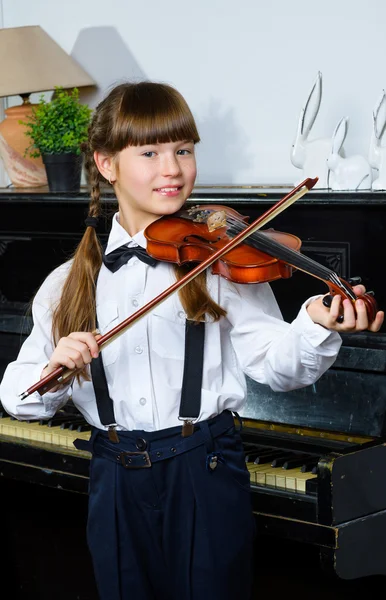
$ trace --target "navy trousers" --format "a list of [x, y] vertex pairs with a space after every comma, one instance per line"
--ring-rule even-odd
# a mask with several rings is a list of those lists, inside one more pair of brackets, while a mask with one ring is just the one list
[[[99, 593], [102, 600], [249, 600], [251, 592], [253, 539], [255, 526], [251, 508], [249, 477], [245, 464], [240, 435], [234, 428], [232, 414], [227, 412], [201, 424], [194, 434], [197, 446], [184, 451], [183, 443], [192, 445], [192, 438], [181, 438], [181, 427], [155, 432], [136, 431], [120, 433], [120, 445], [109, 442], [104, 432], [94, 433], [94, 446], [90, 475], [89, 512], [87, 534]], [[179, 447], [178, 453], [171, 458], [154, 462], [150, 468], [127, 468], [119, 461], [114, 459], [121, 451], [138, 452], [138, 439], [142, 448], [145, 444], [153, 456], [162, 456], [164, 451]], [[223, 424], [225, 431], [213, 438], [214, 424]]]

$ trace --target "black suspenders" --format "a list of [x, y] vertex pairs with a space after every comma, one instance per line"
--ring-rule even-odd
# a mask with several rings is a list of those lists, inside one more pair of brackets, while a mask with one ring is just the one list
[[[182, 433], [183, 437], [191, 435], [194, 429], [193, 423], [198, 417], [200, 413], [205, 331], [205, 323], [186, 320], [185, 333], [185, 354], [179, 418], [183, 422]], [[102, 351], [98, 357], [91, 362], [91, 373], [99, 417], [102, 424], [108, 427], [109, 437], [112, 442], [119, 442], [114, 413], [113, 402], [110, 397], [102, 358]]]
[[194, 429], [193, 423], [198, 417], [200, 412], [204, 351], [205, 323], [186, 320], [185, 331], [185, 348], [184, 367], [181, 396], [179, 415], [179, 419], [183, 421], [182, 436], [186, 437], [192, 434]]

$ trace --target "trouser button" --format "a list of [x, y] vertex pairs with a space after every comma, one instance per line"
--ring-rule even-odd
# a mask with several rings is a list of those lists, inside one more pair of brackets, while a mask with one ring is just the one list
[[145, 451], [147, 448], [147, 443], [145, 439], [141, 438], [137, 438], [136, 443], [136, 448], [140, 451]]

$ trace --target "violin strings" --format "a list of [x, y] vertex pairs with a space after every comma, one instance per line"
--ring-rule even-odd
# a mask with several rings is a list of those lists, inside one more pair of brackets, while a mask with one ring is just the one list
[[[315, 275], [324, 281], [329, 281], [345, 291], [352, 300], [356, 299], [355, 295], [349, 287], [342, 282], [336, 273], [320, 264], [312, 259], [284, 246], [275, 240], [269, 239], [267, 235], [262, 232], [255, 231], [246, 241], [246, 243], [266, 253], [274, 256], [307, 273]], [[243, 221], [232, 217], [228, 217], [227, 221], [230, 225], [227, 231], [231, 236], [236, 235], [247, 227]]]
[[[314, 273], [322, 276], [330, 280], [333, 273], [326, 267], [299, 253], [284, 246], [275, 240], [271, 239], [263, 232], [255, 232], [245, 241], [248, 245], [250, 240], [256, 243], [250, 244], [258, 249], [283, 260], [296, 267], [304, 267], [308, 265], [312, 266]], [[235, 222], [226, 232], [237, 235], [244, 228]]]
[[[330, 282], [344, 291], [350, 299], [356, 300], [356, 296], [350, 287], [333, 271], [304, 255], [284, 246], [275, 240], [269, 239], [267, 235], [262, 232], [256, 231], [247, 238], [246, 243], [270, 255], [272, 255], [307, 273], [315, 276], [326, 282]], [[227, 215], [226, 220], [228, 226], [227, 233], [233, 238], [239, 233], [248, 227], [243, 218]], [[190, 213], [188, 218], [186, 214], [183, 218], [195, 219], [196, 215]], [[204, 212], [212, 213], [216, 211], [208, 210]]]

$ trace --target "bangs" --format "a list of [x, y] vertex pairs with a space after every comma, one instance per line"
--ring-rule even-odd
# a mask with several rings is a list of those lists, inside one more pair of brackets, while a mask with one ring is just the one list
[[119, 151], [129, 146], [152, 145], [150, 144], [184, 141], [192, 141], [197, 144], [200, 140], [193, 116], [184, 98], [173, 88], [166, 85], [149, 82], [142, 82], [133, 86], [127, 87], [122, 97], [119, 114], [112, 132], [113, 146]]

